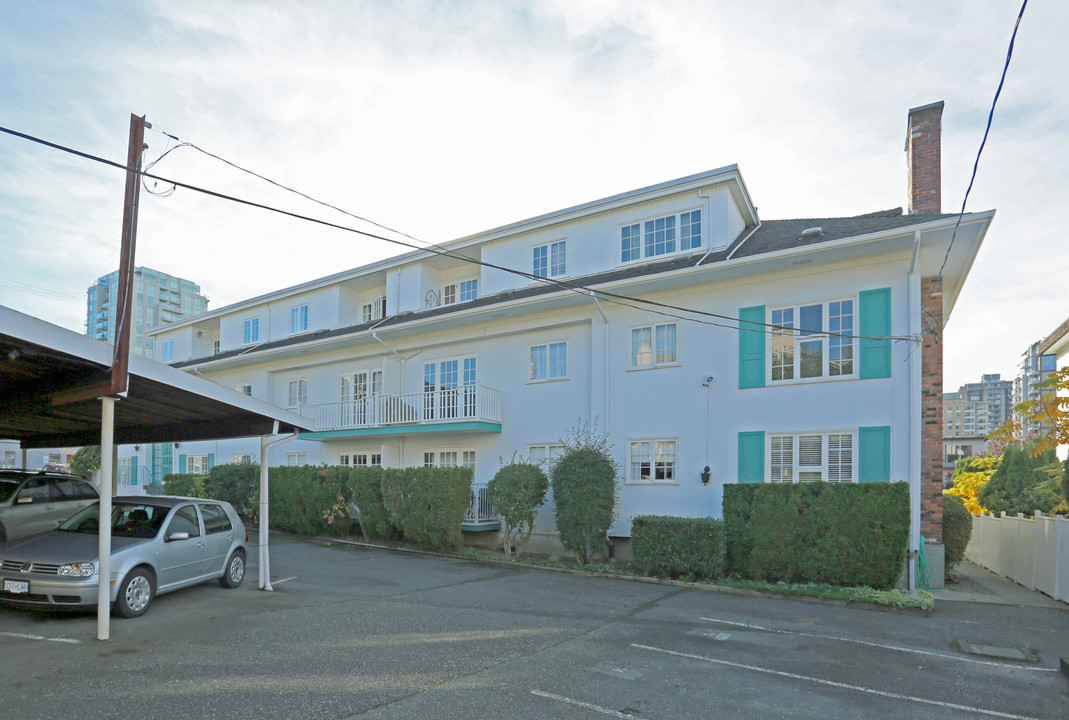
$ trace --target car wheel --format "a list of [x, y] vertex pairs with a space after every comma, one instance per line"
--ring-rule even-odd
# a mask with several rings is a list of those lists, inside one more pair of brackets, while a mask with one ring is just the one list
[[225, 588], [232, 589], [239, 587], [243, 582], [245, 574], [245, 552], [239, 549], [234, 551], [228, 560], [224, 570], [224, 574], [219, 579], [220, 585]]
[[126, 618], [132, 618], [140, 616], [146, 611], [154, 596], [155, 590], [152, 575], [143, 568], [136, 568], [125, 577], [119, 589], [115, 608], [119, 615]]

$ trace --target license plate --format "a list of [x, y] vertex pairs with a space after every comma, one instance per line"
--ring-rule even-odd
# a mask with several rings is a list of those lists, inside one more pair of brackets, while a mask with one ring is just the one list
[[22, 581], [5, 579], [3, 585], [4, 592], [9, 592], [13, 594], [29, 594], [29, 581]]

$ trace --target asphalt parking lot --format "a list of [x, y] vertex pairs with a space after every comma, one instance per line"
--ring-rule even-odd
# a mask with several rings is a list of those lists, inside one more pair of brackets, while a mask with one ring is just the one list
[[337, 719], [342, 718], [860, 718], [1066, 718], [1069, 714], [1069, 678], [1058, 670], [1060, 657], [1069, 657], [1069, 610], [1055, 603], [1031, 605], [941, 602], [931, 617], [476, 563], [453, 559], [279, 538], [272, 540], [272, 593], [256, 590], [254, 561], [244, 587], [231, 592], [211, 583], [159, 597], [143, 618], [112, 621], [110, 641], [96, 641], [96, 615], [51, 615], [0, 608], [0, 712], [7, 718], [117, 718], [124, 717]]

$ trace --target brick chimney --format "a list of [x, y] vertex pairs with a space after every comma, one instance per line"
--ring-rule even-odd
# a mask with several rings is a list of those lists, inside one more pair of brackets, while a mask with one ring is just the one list
[[906, 143], [909, 192], [908, 213], [941, 213], [941, 118], [944, 102], [940, 101], [909, 110]]

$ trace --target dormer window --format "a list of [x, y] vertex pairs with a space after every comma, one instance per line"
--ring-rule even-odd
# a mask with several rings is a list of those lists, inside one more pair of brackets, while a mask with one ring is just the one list
[[701, 220], [701, 209], [696, 209], [621, 226], [620, 233], [621, 263], [628, 263], [693, 250], [702, 247]]

